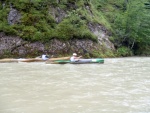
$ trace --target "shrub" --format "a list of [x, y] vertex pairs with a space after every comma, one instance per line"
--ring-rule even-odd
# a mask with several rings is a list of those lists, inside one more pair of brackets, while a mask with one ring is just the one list
[[21, 34], [20, 35], [23, 39], [27, 40], [31, 41], [29, 40], [33, 41], [33, 38], [32, 38], [35, 33], [36, 31], [37, 33], [37, 29], [33, 26], [25, 26], [23, 29]]
[[121, 47], [117, 49], [117, 53], [119, 56], [123, 56], [123, 57], [127, 56], [131, 56], [132, 54], [132, 52], [129, 48], [125, 47]]

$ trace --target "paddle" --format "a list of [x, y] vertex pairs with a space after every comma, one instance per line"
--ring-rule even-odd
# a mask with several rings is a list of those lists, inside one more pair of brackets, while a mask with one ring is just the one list
[[52, 58], [48, 59], [51, 61], [60, 60], [69, 60], [71, 58], [69, 57], [61, 57], [57, 58]]

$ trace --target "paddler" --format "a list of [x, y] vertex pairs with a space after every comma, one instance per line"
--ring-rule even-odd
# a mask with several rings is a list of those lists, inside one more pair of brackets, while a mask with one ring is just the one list
[[77, 54], [75, 53], [73, 53], [72, 57], [70, 59], [71, 62], [75, 62], [79, 61], [79, 60], [82, 56], [77, 57]]

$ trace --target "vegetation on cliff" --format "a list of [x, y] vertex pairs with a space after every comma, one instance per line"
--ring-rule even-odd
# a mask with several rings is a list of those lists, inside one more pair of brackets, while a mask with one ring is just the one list
[[[45, 42], [55, 38], [62, 40], [67, 40], [75, 38], [82, 39], [87, 38], [85, 39], [90, 39], [97, 42], [97, 37], [90, 31], [88, 27], [88, 23], [92, 22], [93, 23], [98, 23], [103, 26], [112, 34], [111, 39], [115, 46], [119, 55], [123, 56], [127, 56], [133, 54], [139, 55], [143, 54], [146, 55], [150, 55], [150, 12], [150, 1], [148, 0], [89, 0], [0, 0], [0, 32], [4, 32], [8, 35], [15, 35], [19, 36], [25, 40], [32, 41], [40, 41]], [[8, 22], [8, 15], [11, 9], [11, 8], [16, 9], [20, 13], [21, 17], [19, 20], [13, 23]]]

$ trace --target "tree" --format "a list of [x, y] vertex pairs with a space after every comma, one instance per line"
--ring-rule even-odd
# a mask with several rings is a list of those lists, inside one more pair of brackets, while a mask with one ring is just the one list
[[127, 9], [123, 14], [123, 15], [118, 16], [116, 20], [115, 27], [116, 28], [115, 32], [118, 38], [119, 43], [121, 43], [121, 46], [126, 46], [132, 50], [136, 53], [138, 53], [139, 50], [141, 50], [141, 48], [145, 48], [149, 47], [150, 39], [150, 24], [149, 20], [150, 20], [149, 1], [147, 4], [146, 2], [146, 8], [145, 5], [144, 5], [147, 0], [139, 0], [131, 1], [133, 0], [128, 0], [127, 5]]

